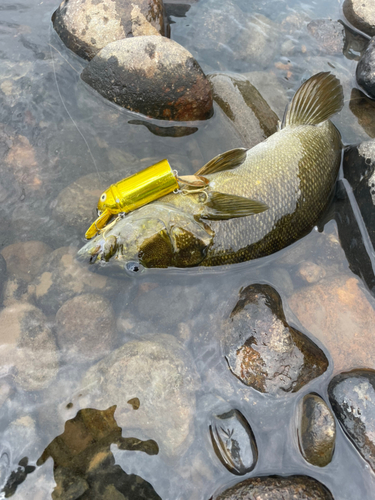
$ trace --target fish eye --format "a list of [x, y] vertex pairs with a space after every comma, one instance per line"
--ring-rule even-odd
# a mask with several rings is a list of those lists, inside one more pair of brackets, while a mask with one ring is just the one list
[[100, 198], [100, 200], [104, 202], [106, 199], [106, 193], [103, 193]]
[[130, 261], [125, 264], [125, 270], [129, 272], [131, 274], [135, 274], [140, 272], [144, 269], [143, 265], [138, 262], [134, 261]]

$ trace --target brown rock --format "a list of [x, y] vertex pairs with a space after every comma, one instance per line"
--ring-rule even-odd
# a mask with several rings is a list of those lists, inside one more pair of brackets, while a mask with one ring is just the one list
[[358, 89], [357, 88], [353, 88], [351, 93], [349, 105], [350, 111], [354, 114], [358, 121], [358, 123], [363, 129], [370, 138], [375, 138], [375, 102]]
[[42, 242], [38, 241], [30, 241], [26, 242], [19, 242], [9, 245], [3, 249], [1, 253], [6, 261], [8, 274], [12, 275], [16, 278], [20, 279], [26, 282], [30, 282], [40, 271], [46, 257], [52, 250], [49, 246]]
[[157, 119], [185, 121], [208, 119], [212, 114], [212, 95], [209, 83], [199, 65], [190, 53], [179, 44], [164, 37], [152, 36], [144, 36], [121, 40], [108, 44], [86, 67], [82, 72], [81, 78], [107, 99], [123, 107]]
[[354, 27], [370, 36], [375, 36], [375, 14], [374, 5], [372, 0], [345, 0], [343, 6], [343, 10], [344, 14], [347, 19]]
[[54, 28], [67, 47], [83, 58], [90, 60], [104, 47], [109, 43], [129, 37], [156, 35], [165, 35], [165, 29], [163, 0], [64, 0], [52, 16]]
[[299, 267], [298, 273], [303, 280], [309, 283], [314, 283], [320, 280], [326, 276], [326, 272], [324, 268], [314, 263], [314, 262], [307, 261], [302, 263]]
[[339, 276], [335, 278], [325, 279], [316, 284], [301, 289], [293, 294], [289, 301], [289, 306], [302, 324], [307, 329], [327, 347], [333, 359], [335, 373], [355, 367], [362, 367], [375, 368], [375, 345], [373, 341], [375, 333], [375, 321], [374, 300], [362, 286], [359, 280], [352, 276]]
[[27, 390], [39, 390], [48, 386], [57, 374], [58, 366], [57, 350], [53, 336], [47, 323], [47, 319], [39, 309], [27, 303], [20, 303], [4, 308], [0, 314], [0, 344], [2, 348], [2, 368], [14, 369], [16, 382]]
[[70, 358], [74, 356], [84, 360], [95, 360], [103, 357], [110, 352], [115, 340], [116, 333], [114, 313], [110, 302], [105, 298], [97, 294], [82, 294], [66, 302], [58, 311], [56, 315], [56, 334], [59, 347], [64, 353], [66, 357]]

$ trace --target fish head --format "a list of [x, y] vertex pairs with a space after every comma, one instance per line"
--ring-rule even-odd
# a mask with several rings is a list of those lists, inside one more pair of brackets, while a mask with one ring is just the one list
[[118, 197], [118, 194], [114, 188], [114, 186], [110, 186], [109, 188], [102, 193], [99, 199], [97, 207], [99, 214], [108, 209], [111, 213], [116, 213], [120, 201]]
[[85, 245], [78, 253], [78, 257], [82, 260], [99, 263], [108, 262], [128, 269], [137, 267], [156, 268], [196, 266], [205, 259], [207, 251], [213, 239], [213, 234], [204, 223], [196, 221], [193, 216], [165, 203], [155, 203], [143, 207], [121, 218], [111, 227], [106, 228], [99, 234]]

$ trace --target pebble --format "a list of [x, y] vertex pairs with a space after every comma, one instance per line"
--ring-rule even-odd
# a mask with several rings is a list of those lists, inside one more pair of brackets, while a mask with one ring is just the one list
[[334, 500], [332, 495], [328, 489], [321, 483], [315, 479], [307, 476], [300, 476], [299, 475], [286, 477], [276, 476], [264, 476], [251, 478], [237, 484], [215, 497], [215, 500], [310, 500]]
[[[75, 414], [77, 405], [84, 408], [92, 407], [109, 408], [115, 400], [117, 406], [115, 417], [119, 426], [130, 432], [135, 428], [142, 438], [143, 434], [156, 441], [163, 457], [180, 457], [193, 441], [194, 437], [193, 423], [196, 405], [195, 391], [199, 388], [199, 379], [192, 359], [189, 353], [175, 337], [165, 334], [145, 335], [141, 340], [131, 340], [110, 354], [89, 369], [83, 379], [77, 402], [73, 399]], [[138, 397], [140, 404], [138, 410], [134, 411], [127, 401]]]
[[269, 136], [277, 131], [278, 118], [258, 91], [248, 80], [241, 75], [211, 74], [209, 80], [212, 86], [214, 100], [220, 107], [232, 123], [240, 137], [244, 147], [250, 148], [261, 142]]
[[305, 261], [300, 265], [298, 270], [298, 274], [305, 282], [310, 283], [315, 283], [319, 281], [326, 276], [326, 272], [324, 268], [310, 261]]
[[354, 27], [370, 36], [375, 36], [375, 13], [373, 4], [372, 0], [345, 0], [343, 6], [343, 10], [344, 14], [347, 19]]
[[8, 273], [16, 278], [28, 283], [39, 274], [46, 257], [51, 253], [52, 249], [44, 243], [39, 241], [29, 241], [25, 242], [18, 242], [7, 246], [2, 250], [1, 255], [5, 258], [7, 267]]
[[15, 382], [27, 391], [40, 390], [46, 388], [54, 379], [58, 370], [58, 356], [55, 341], [46, 318], [40, 309], [26, 303], [18, 303], [3, 309], [0, 314], [0, 323], [2, 327], [0, 333], [0, 343], [2, 347], [2, 358], [1, 369], [14, 371]]
[[152, 35], [165, 35], [165, 27], [163, 0], [115, 0], [108, 2], [104, 0], [64, 0], [53, 14], [52, 19], [54, 28], [66, 46], [82, 58], [90, 60], [104, 47], [109, 43], [129, 37]]
[[244, 475], [252, 471], [257, 463], [258, 451], [254, 435], [250, 426], [244, 416], [236, 408], [219, 415], [213, 415], [211, 419], [210, 428], [211, 441], [215, 452], [222, 464], [231, 472], [236, 475]]
[[114, 345], [116, 338], [116, 330], [114, 313], [110, 301], [98, 294], [83, 294], [66, 301], [56, 313], [56, 336], [58, 345], [66, 358], [70, 360], [74, 359], [83, 361], [100, 359], [110, 352]]
[[104, 97], [120, 106], [156, 119], [181, 121], [204, 120], [212, 116], [212, 94], [209, 82], [198, 63], [188, 51], [176, 42], [164, 37], [154, 36], [143, 36], [121, 40], [108, 44], [85, 68], [81, 74], [81, 78]]
[[302, 454], [306, 461], [315, 466], [324, 467], [330, 463], [332, 459], [335, 446], [336, 430], [335, 421], [331, 411], [323, 399], [316, 394], [311, 393], [303, 397], [299, 403], [297, 414], [297, 431], [299, 447]]
[[258, 284], [249, 286], [240, 292], [240, 298], [227, 321], [223, 325], [224, 334], [223, 343], [225, 355], [232, 373], [244, 383], [263, 393], [267, 393], [277, 396], [284, 396], [289, 392], [295, 392], [312, 380], [325, 372], [328, 366], [328, 361], [322, 350], [317, 346], [305, 335], [294, 328], [290, 327], [286, 321], [280, 296], [271, 286]]
[[344, 369], [349, 369], [356, 366], [375, 367], [375, 347], [373, 342], [375, 319], [374, 300], [361, 284], [359, 280], [352, 275], [343, 274], [323, 279], [317, 283], [302, 288], [294, 293], [289, 300], [289, 307], [303, 326], [325, 345], [333, 359], [335, 373]]
[[356, 77], [358, 85], [363, 89], [370, 98], [375, 99], [375, 38], [372, 38], [367, 48], [361, 57], [358, 63], [356, 71]]
[[366, 370], [356, 369], [349, 372], [337, 374], [331, 381], [328, 390], [330, 401], [334, 412], [340, 424], [349, 438], [362, 456], [369, 464], [375, 473], [375, 370]]

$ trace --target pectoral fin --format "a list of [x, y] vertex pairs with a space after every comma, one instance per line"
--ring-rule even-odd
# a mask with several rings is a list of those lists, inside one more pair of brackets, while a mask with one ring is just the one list
[[103, 212], [90, 227], [87, 231], [85, 235], [86, 239], [90, 239], [96, 235], [99, 231], [101, 229], [104, 227], [112, 215], [112, 213], [107, 209], [103, 211]]
[[242, 164], [245, 160], [246, 154], [248, 150], [244, 148], [237, 148], [228, 151], [216, 156], [194, 174], [199, 176], [204, 175], [211, 174], [226, 170], [230, 170], [235, 168]]
[[262, 212], [268, 209], [267, 205], [259, 201], [240, 196], [232, 195], [216, 192], [211, 192], [205, 205], [205, 208], [201, 216], [203, 219], [218, 220], [226, 220], [234, 218], [244, 217]]

